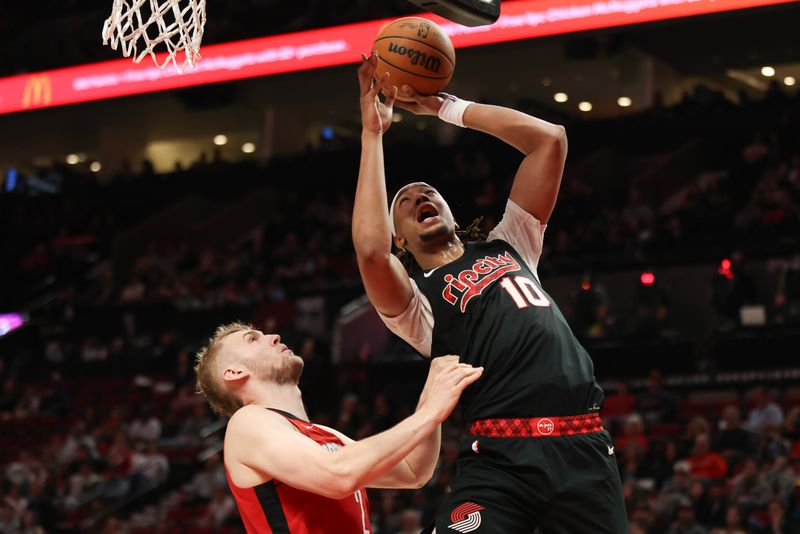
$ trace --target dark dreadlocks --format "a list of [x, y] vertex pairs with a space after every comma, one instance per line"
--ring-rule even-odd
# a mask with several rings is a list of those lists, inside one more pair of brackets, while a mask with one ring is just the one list
[[[456, 235], [464, 244], [474, 242], [482, 242], [486, 241], [487, 237], [483, 232], [481, 228], [483, 217], [477, 218], [463, 230], [456, 230]], [[398, 249], [395, 254], [409, 275], [412, 275], [421, 269], [421, 268], [412, 254], [406, 250], [402, 249]]]

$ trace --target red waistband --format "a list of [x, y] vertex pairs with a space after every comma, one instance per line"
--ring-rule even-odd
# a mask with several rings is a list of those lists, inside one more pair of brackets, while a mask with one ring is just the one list
[[512, 438], [523, 437], [544, 437], [567, 436], [599, 432], [603, 430], [602, 423], [598, 413], [561, 417], [519, 418], [487, 419], [474, 421], [470, 427], [470, 434], [477, 436]]

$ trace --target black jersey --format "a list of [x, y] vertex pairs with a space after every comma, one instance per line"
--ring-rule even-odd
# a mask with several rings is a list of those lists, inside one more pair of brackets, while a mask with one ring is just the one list
[[592, 360], [576, 338], [553, 300], [541, 287], [534, 270], [508, 241], [497, 239], [484, 243], [467, 244], [462, 257], [433, 271], [417, 273], [413, 278], [420, 292], [429, 301], [433, 319], [432, 335], [430, 339], [430, 357], [458, 354], [465, 363], [486, 368], [482, 378], [465, 391], [460, 400], [465, 420], [506, 417], [570, 416], [598, 411], [603, 401], [603, 392], [594, 379]]

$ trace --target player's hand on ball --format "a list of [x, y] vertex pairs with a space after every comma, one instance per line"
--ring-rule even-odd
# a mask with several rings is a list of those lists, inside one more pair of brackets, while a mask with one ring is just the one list
[[437, 116], [440, 109], [444, 101], [444, 97], [449, 96], [445, 93], [440, 93], [436, 95], [429, 95], [427, 96], [418, 94], [410, 85], [405, 85], [398, 89], [398, 94], [411, 99], [411, 102], [396, 101], [396, 106], [400, 108], [411, 112], [417, 115], [428, 115]]
[[465, 388], [479, 379], [483, 372], [483, 367], [476, 368], [468, 364], [458, 362], [459, 356], [441, 356], [432, 360], [428, 377], [421, 396], [421, 409], [430, 410], [436, 421], [443, 422], [450, 415]]
[[382, 103], [378, 94], [382, 87], [388, 87], [389, 73], [384, 74], [383, 80], [375, 81], [375, 72], [378, 57], [376, 52], [368, 57], [362, 53], [362, 63], [358, 71], [360, 90], [360, 103], [363, 131], [379, 135], [387, 131], [392, 122], [393, 107], [397, 93], [397, 88], [392, 89], [385, 93], [386, 97]]

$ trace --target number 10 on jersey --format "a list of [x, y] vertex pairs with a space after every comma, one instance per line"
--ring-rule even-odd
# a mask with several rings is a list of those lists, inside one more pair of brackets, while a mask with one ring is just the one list
[[516, 276], [512, 278], [510, 277], [503, 278], [500, 284], [513, 299], [518, 308], [526, 308], [529, 306], [544, 307], [548, 307], [552, 304], [535, 282], [524, 276]]

